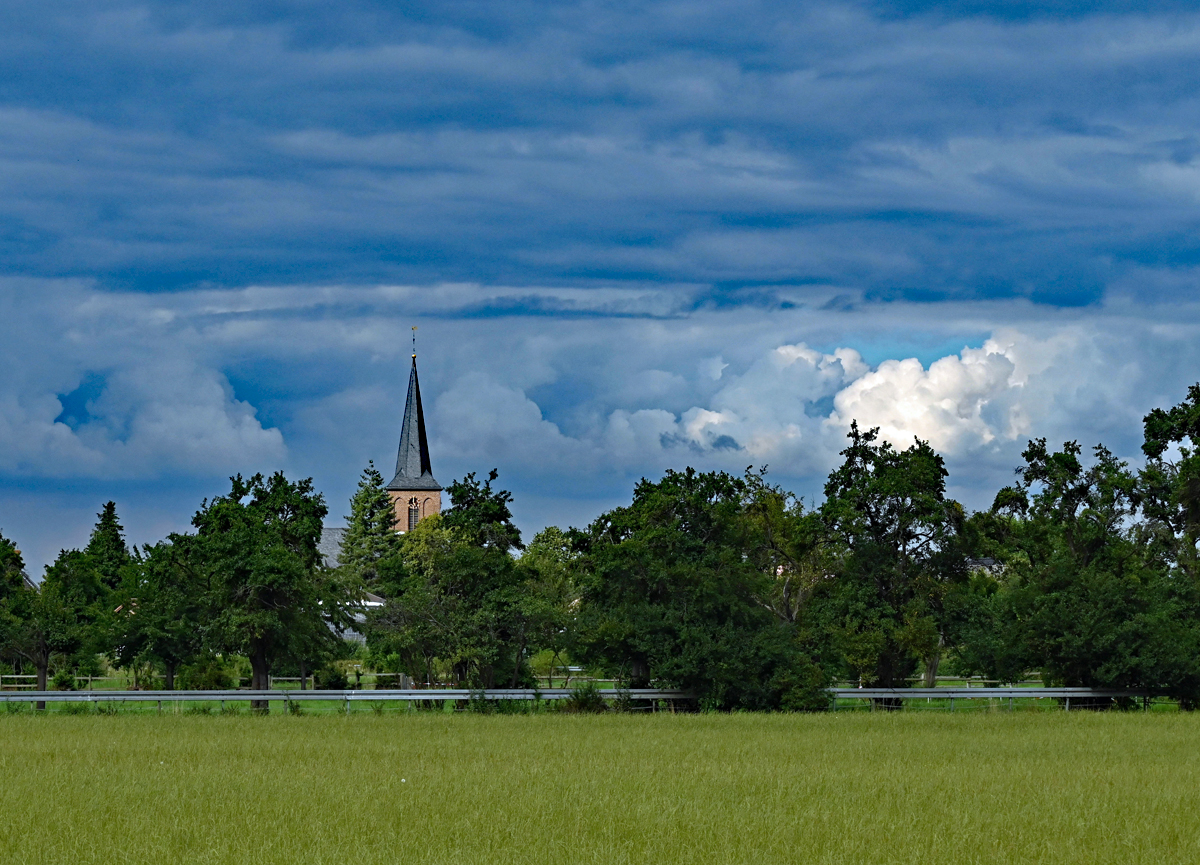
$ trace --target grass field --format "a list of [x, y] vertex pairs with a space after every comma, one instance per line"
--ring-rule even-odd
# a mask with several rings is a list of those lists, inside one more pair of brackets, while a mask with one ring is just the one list
[[35, 715], [0, 713], [0, 859], [8, 863], [359, 863], [1200, 862], [1200, 716], [1188, 714], [1042, 713], [778, 715], [490, 716], [423, 713], [339, 716]]

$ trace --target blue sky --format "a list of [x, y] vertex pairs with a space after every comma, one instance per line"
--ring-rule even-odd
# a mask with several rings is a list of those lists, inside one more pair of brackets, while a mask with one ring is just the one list
[[948, 455], [955, 495], [980, 508], [1009, 476], [1029, 436], [1102, 442], [1136, 459], [1143, 413], [1180, 399], [1198, 372], [1196, 279], [1200, 255], [1200, 13], [1187, 3], [431, 3], [11, 2], [0, 8], [0, 527], [39, 567], [61, 547], [81, 544], [103, 500], [114, 497], [135, 542], [184, 527], [202, 497], [221, 492], [228, 474], [278, 468], [315, 479], [339, 517], [364, 463], [394, 460], [411, 325], [418, 325], [435, 472], [442, 481], [498, 466], [527, 534], [548, 523], [579, 524], [628, 497], [633, 479], [679, 465], [734, 470], [767, 463], [780, 481], [813, 498], [852, 417], [902, 443], [919, 434]]

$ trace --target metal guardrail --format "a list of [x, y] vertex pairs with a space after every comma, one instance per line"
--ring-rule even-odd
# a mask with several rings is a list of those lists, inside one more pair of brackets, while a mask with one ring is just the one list
[[[102, 690], [84, 691], [28, 691], [0, 692], [0, 702], [94, 702], [235, 701], [272, 701], [295, 702], [323, 700], [348, 702], [407, 701], [527, 700], [554, 700], [571, 698], [574, 689], [498, 689], [476, 690], [454, 689], [400, 690], [287, 690], [232, 690], [186, 691], [181, 690], [135, 691]], [[686, 700], [692, 696], [686, 691], [666, 689], [631, 689], [615, 691], [599, 691], [600, 696], [612, 699], [625, 698], [636, 700]]]
[[1072, 699], [1087, 702], [1127, 698], [1144, 699], [1154, 696], [1150, 691], [1140, 690], [1073, 687], [973, 687], [947, 688], [835, 688], [830, 690], [835, 710], [838, 700], [859, 699], [874, 701], [883, 700], [948, 699], [952, 710], [955, 699], [1006, 699], [1010, 701], [1017, 699], [1043, 698], [1064, 700], [1064, 709], [1069, 710]]
[[[570, 698], [575, 691], [568, 688], [549, 689], [492, 689], [482, 690], [456, 689], [312, 690], [291, 689], [186, 691], [180, 690], [0, 691], [0, 703], [52, 702], [73, 703], [124, 702], [226, 702], [270, 701], [279, 702], [336, 701], [345, 703], [390, 701], [559, 700]], [[828, 690], [835, 709], [839, 700], [867, 700], [873, 702], [884, 700], [949, 700], [952, 709], [955, 700], [998, 699], [1011, 701], [1015, 699], [1061, 699], [1068, 710], [1072, 699], [1078, 703], [1127, 698], [1146, 699], [1155, 695], [1149, 691], [1124, 689], [1020, 687], [937, 688], [832, 688]], [[671, 689], [630, 689], [598, 692], [600, 696], [608, 699], [657, 700], [692, 700], [695, 696], [687, 691]]]

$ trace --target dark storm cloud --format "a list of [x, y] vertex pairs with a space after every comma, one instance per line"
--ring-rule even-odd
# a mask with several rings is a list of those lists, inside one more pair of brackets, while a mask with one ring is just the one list
[[153, 290], [209, 283], [477, 280], [530, 285], [684, 282], [707, 286], [695, 302], [774, 303], [782, 286], [841, 285], [880, 299], [1019, 296], [1065, 305], [1093, 302], [1132, 265], [1167, 271], [1200, 258], [1195, 229], [1200, 18], [1182, 6], [983, 4], [600, 3], [282, 4], [92, 2], [71, 4], [10, 3], [0, 12], [0, 248], [11, 274], [99, 277], [105, 284]]

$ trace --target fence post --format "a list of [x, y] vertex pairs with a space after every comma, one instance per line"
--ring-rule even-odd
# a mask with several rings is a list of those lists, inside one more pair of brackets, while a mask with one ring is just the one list
[[952, 696], [950, 699], [950, 712], [954, 712], [954, 699]]
[[1070, 706], [1070, 697], [1068, 696], [1065, 701], [1065, 711], [1069, 712]]

